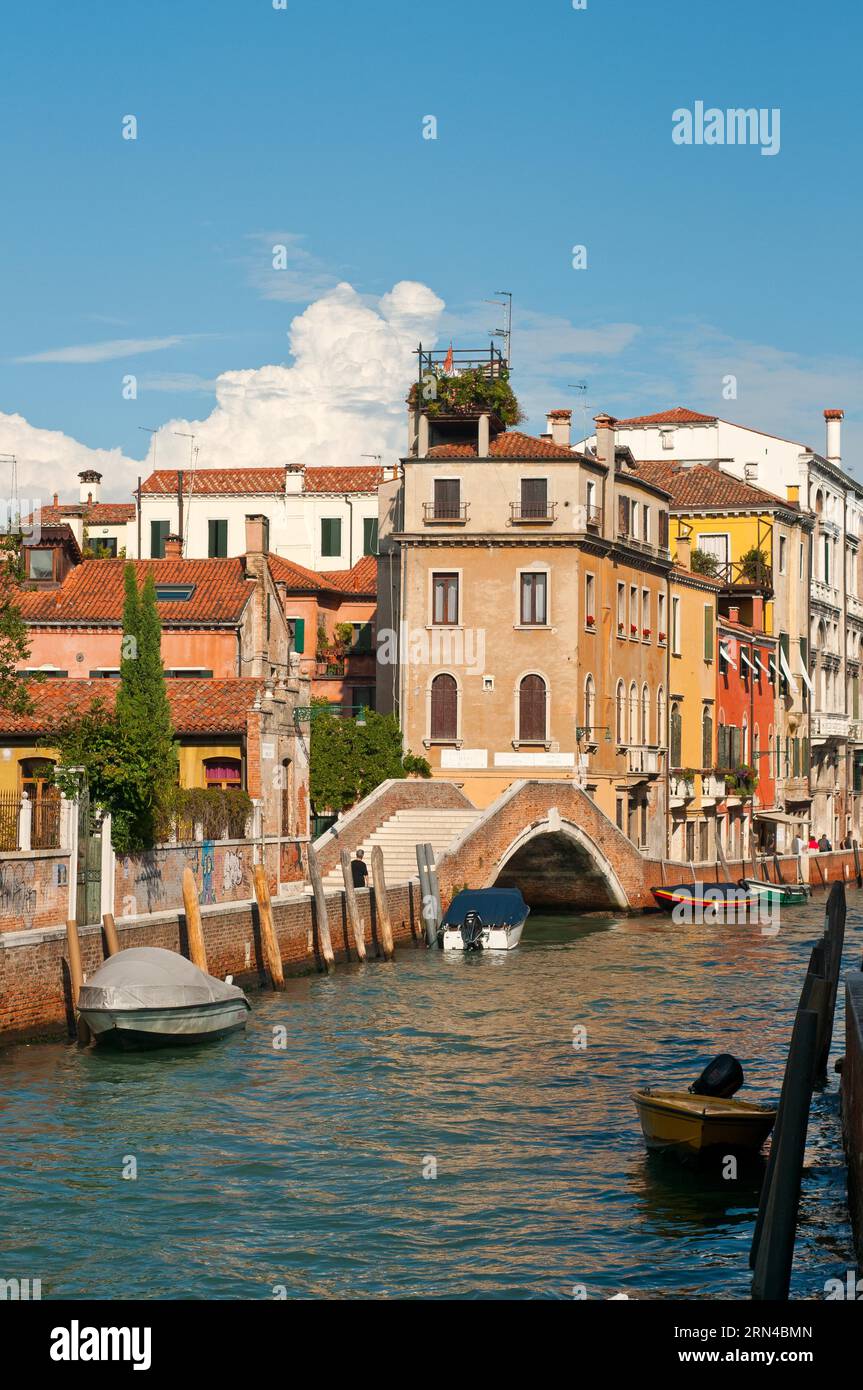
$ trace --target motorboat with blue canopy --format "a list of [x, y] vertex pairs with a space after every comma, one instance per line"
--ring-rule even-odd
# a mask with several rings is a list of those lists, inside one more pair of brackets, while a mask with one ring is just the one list
[[476, 890], [465, 889], [457, 893], [448, 907], [441, 928], [440, 943], [445, 950], [475, 951], [480, 950], [510, 950], [518, 945], [530, 909], [518, 888], [487, 888]]

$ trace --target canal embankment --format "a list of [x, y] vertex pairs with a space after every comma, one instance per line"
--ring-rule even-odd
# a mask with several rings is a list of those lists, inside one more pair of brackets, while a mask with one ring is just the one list
[[[0, 1044], [68, 1034], [73, 1017], [66, 928], [0, 932]], [[201, 907], [201, 920], [209, 972], [221, 978], [229, 974], [246, 988], [265, 984], [266, 970], [257, 904], [247, 901]], [[296, 975], [320, 969], [322, 964], [317, 918], [313, 897], [305, 891], [272, 898], [273, 921], [285, 973]], [[189, 954], [185, 913], [180, 908], [116, 920], [121, 949], [148, 946]], [[401, 946], [424, 941], [419, 884], [386, 885], [386, 895], [394, 943]], [[329, 928], [336, 962], [357, 958], [343, 891], [325, 894]], [[355, 890], [368, 956], [380, 954], [374, 889]], [[94, 972], [107, 956], [101, 925], [79, 927], [84, 976]]]

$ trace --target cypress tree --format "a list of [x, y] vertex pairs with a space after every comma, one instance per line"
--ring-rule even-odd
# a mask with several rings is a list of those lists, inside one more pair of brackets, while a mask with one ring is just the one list
[[118, 730], [132, 775], [137, 806], [136, 837], [143, 846], [153, 844], [156, 812], [166, 792], [177, 782], [177, 754], [161, 656], [161, 625], [157, 609], [154, 577], [150, 570], [139, 595], [135, 567], [130, 563], [125, 570], [126, 594], [123, 624], [123, 655], [121, 659], [121, 682], [117, 705]]

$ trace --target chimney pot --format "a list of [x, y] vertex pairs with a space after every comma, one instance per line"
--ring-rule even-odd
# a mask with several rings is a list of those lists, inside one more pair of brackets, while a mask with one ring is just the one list
[[824, 416], [826, 423], [826, 454], [828, 461], [838, 464], [841, 462], [841, 422], [844, 417], [844, 410], [836, 408], [824, 409]]
[[740, 619], [740, 611], [739, 606], [729, 606], [729, 620], [734, 623], [739, 623]]
[[680, 536], [677, 541], [676, 563], [681, 568], [689, 570], [691, 567], [691, 542], [690, 538]]
[[547, 412], [547, 430], [554, 444], [566, 448], [570, 447], [571, 419], [572, 411], [567, 409], [560, 409]]

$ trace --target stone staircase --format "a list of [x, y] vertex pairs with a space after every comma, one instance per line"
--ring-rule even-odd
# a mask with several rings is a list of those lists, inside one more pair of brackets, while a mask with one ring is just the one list
[[[415, 847], [419, 843], [430, 842], [437, 856], [450, 847], [481, 816], [479, 809], [467, 808], [399, 810], [382, 823], [361, 845], [366, 863], [370, 866], [372, 848], [377, 844], [382, 848], [385, 876], [388, 884], [403, 883], [418, 876]], [[341, 888], [343, 884], [341, 869], [337, 868], [325, 875], [323, 881], [325, 889]]]

